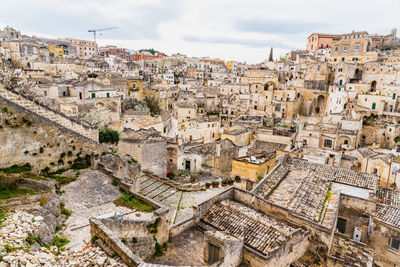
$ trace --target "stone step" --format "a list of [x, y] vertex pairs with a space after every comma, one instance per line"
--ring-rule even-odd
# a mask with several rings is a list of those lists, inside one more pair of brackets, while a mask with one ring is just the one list
[[159, 201], [159, 202], [163, 202], [163, 201], [177, 192], [177, 190], [171, 187], [168, 188], [168, 189], [155, 197], [155, 199]]
[[165, 184], [163, 184], [163, 185], [154, 190], [147, 195], [147, 197], [154, 198], [160, 194], [164, 192], [170, 188], [170, 186]]
[[164, 185], [163, 183], [156, 181], [149, 186], [144, 189], [141, 190], [141, 194], [142, 194], [146, 196], [153, 191], [159, 187]]

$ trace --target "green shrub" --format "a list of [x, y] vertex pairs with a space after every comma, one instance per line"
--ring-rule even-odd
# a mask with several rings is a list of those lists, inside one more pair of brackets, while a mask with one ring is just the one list
[[8, 113], [8, 108], [7, 107], [3, 107], [3, 109], [2, 109], [4, 113]]
[[8, 207], [0, 206], [0, 229], [2, 226], [2, 224], [5, 220], [6, 222], [6, 218], [8, 215]]
[[44, 152], [44, 148], [42, 147], [40, 147], [39, 152], [42, 153]]
[[65, 154], [67, 153], [63, 152], [60, 154], [60, 158], [63, 158], [67, 155]]
[[61, 214], [66, 215], [67, 219], [72, 213], [72, 211], [68, 209], [65, 208], [65, 204], [66, 203], [62, 202], [60, 204], [60, 210]]
[[0, 200], [8, 199], [22, 196], [36, 194], [36, 192], [35, 191], [30, 189], [18, 188], [16, 184], [12, 184], [0, 185]]
[[53, 239], [53, 245], [58, 247], [59, 248], [63, 247], [64, 246], [70, 242], [67, 238], [63, 236], [61, 237], [54, 236]]
[[108, 130], [103, 130], [99, 132], [99, 142], [101, 143], [105, 143], [118, 144], [119, 140], [119, 134], [117, 131], [106, 129]]
[[43, 197], [41, 198], [40, 198], [39, 202], [40, 206], [43, 206], [47, 204], [47, 199]]
[[136, 237], [132, 237], [132, 241], [133, 243], [137, 243], [137, 238]]
[[98, 238], [96, 235], [95, 235], [91, 237], [90, 242], [90, 243], [94, 244]]
[[24, 153], [25, 155], [29, 153], [30, 152], [26, 150], [25, 152], [24, 150]]
[[117, 186], [118, 185], [117, 181], [113, 180], [112, 180], [111, 184], [114, 186]]
[[81, 169], [85, 169], [89, 167], [90, 167], [90, 162], [87, 160], [79, 156], [76, 156], [78, 157], [74, 160], [72, 165], [71, 168], [77, 170]]

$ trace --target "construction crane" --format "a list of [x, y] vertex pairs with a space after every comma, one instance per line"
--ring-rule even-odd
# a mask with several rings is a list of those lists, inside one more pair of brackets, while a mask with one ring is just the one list
[[120, 27], [109, 27], [111, 28], [97, 29], [88, 30], [88, 32], [93, 32], [94, 36], [94, 42], [96, 42], [96, 33], [99, 32], [101, 33], [103, 31], [115, 29], [116, 29]]

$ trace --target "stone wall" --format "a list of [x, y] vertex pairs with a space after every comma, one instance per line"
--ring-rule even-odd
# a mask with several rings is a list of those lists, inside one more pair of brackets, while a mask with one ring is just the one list
[[120, 256], [125, 263], [129, 266], [138, 266], [144, 262], [140, 258], [133, 254], [131, 250], [124, 244], [122, 242], [118, 237], [114, 235], [112, 231], [107, 228], [100, 220], [91, 218], [89, 221], [90, 222], [91, 236], [96, 236], [104, 241], [114, 252]]
[[4, 87], [0, 87], [0, 98], [5, 99], [13, 103], [13, 104], [18, 105], [29, 111], [39, 115], [64, 127], [97, 142], [98, 142], [98, 129], [94, 128], [91, 128], [71, 119], [63, 114], [49, 108], [49, 107], [42, 105], [36, 101], [29, 99], [18, 94], [17, 92], [10, 89], [5, 89]]
[[27, 110], [23, 107], [0, 97], [0, 163], [0, 167], [9, 166], [15, 164], [21, 164], [30, 163], [33, 167], [35, 171], [48, 167], [56, 169], [61, 168], [68, 168], [68, 162], [72, 162], [79, 156], [84, 157], [91, 154], [94, 150], [100, 153], [107, 150], [107, 148], [92, 140], [78, 133], [68, 129], [57, 123], [42, 116]]
[[209, 256], [209, 243], [219, 248], [219, 259], [223, 261], [217, 266], [224, 267], [235, 266], [239, 266], [242, 261], [243, 253], [243, 249], [244, 241], [242, 240], [226, 234], [220, 231], [206, 231], [204, 238], [204, 254], [203, 258], [204, 262], [208, 262]]
[[[117, 219], [116, 218], [90, 219], [91, 235], [96, 236], [101, 239], [116, 253], [117, 253], [128, 266], [137, 266], [142, 262], [142, 258], [146, 259], [154, 255], [156, 241], [161, 245], [169, 241], [169, 224], [168, 215], [169, 209], [165, 206], [151, 199], [131, 191], [129, 192], [136, 197], [157, 209], [150, 213], [143, 213], [139, 212]], [[157, 223], [156, 232], [151, 232], [152, 228], [150, 225]], [[132, 242], [134, 237], [137, 242]]]

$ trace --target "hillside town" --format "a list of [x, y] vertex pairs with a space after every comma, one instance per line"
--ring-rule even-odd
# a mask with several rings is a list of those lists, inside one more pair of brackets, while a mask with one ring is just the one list
[[357, 31], [346, 33], [311, 33], [304, 41], [304, 50], [291, 50], [283, 57], [275, 57], [273, 47], [265, 48], [265, 60], [257, 64], [212, 58], [192, 57], [177, 53], [170, 55], [152, 48], [135, 50], [111, 45], [101, 46], [95, 40], [84, 40], [67, 37], [52, 39], [23, 34], [18, 29], [8, 26], [0, 30], [0, 266], [272, 266], [309, 267], [326, 266], [387, 267], [400, 266], [400, 41], [396, 29], [380, 34]]

